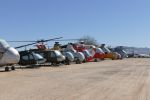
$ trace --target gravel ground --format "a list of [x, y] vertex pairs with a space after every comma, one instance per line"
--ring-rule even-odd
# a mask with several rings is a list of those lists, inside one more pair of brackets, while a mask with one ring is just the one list
[[150, 100], [150, 59], [136, 59], [132, 59], [116, 60], [107, 60], [99, 62], [94, 62], [82, 64], [75, 64], [67, 66], [53, 67], [44, 67], [29, 69], [17, 69], [16, 71], [4, 72], [0, 72], [0, 100]]

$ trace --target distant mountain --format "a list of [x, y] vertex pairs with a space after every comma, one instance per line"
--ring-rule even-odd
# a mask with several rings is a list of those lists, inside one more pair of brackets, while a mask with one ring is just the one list
[[133, 53], [136, 54], [150, 54], [150, 48], [145, 48], [131, 47], [127, 47], [125, 46], [123, 47], [125, 51], [129, 54]]

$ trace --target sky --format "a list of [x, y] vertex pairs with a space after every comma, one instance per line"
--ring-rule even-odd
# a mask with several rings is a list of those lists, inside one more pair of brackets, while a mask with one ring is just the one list
[[[62, 36], [64, 40], [65, 39], [75, 39], [80, 38], [87, 35], [92, 37], [96, 39], [98, 43], [105, 43], [109, 45], [116, 46], [120, 45], [127, 46], [150, 47], [150, 5], [150, 0], [0, 0], [0, 38], [4, 39], [8, 41], [15, 40], [31, 40], [48, 39]], [[20, 45], [19, 43], [9, 43], [14, 46]]]

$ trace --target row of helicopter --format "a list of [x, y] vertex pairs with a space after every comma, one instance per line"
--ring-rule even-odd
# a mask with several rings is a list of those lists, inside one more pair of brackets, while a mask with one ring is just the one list
[[[54, 46], [51, 48], [47, 48], [45, 44], [43, 43], [50, 41], [63, 41], [59, 39], [63, 38], [61, 37], [57, 37], [59, 38], [47, 39], [49, 40], [31, 41], [8, 41], [11, 42], [33, 42], [28, 44], [19, 46], [14, 48], [9, 46], [9, 45], [5, 40], [1, 39], [0, 40], [0, 67], [5, 67], [5, 71], [9, 71], [11, 67], [11, 70], [15, 70], [15, 64], [19, 64], [20, 66], [33, 65], [38, 65], [49, 64], [55, 66], [59, 66], [57, 65], [64, 64], [69, 65], [73, 62], [75, 62], [77, 64], [85, 63], [86, 62], [90, 62], [94, 61], [97, 62], [101, 60], [108, 59], [108, 58], [113, 60], [122, 59], [127, 57], [127, 53], [125, 52], [121, 46], [114, 48], [107, 48], [104, 43], [100, 46], [88, 45], [84, 43], [84, 41], [79, 42], [75, 43], [69, 43], [65, 45], [62, 45], [58, 43], [60, 42], [55, 42]], [[30, 46], [31, 45], [36, 45], [37, 48], [35, 49], [24, 50], [18, 51], [19, 48]]]

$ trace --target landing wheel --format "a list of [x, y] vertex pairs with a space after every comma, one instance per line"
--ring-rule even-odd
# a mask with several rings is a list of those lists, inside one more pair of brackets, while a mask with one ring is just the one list
[[13, 66], [12, 65], [11, 70], [15, 70], [15, 67]]
[[9, 67], [5, 67], [5, 71], [9, 71]]
[[98, 62], [98, 59], [95, 59], [94, 62]]
[[86, 60], [83, 60], [83, 63], [86, 63]]
[[70, 61], [68, 61], [70, 60], [66, 61], [66, 65], [70, 65]]
[[76, 61], [76, 64], [81, 64], [81, 62], [78, 58]]
[[112, 58], [112, 60], [115, 60], [115, 58]]
[[65, 60], [66, 65], [70, 65], [70, 62], [68, 58], [66, 58], [66, 62]]
[[57, 63], [53, 63], [53, 66], [59, 66], [59, 64]]

